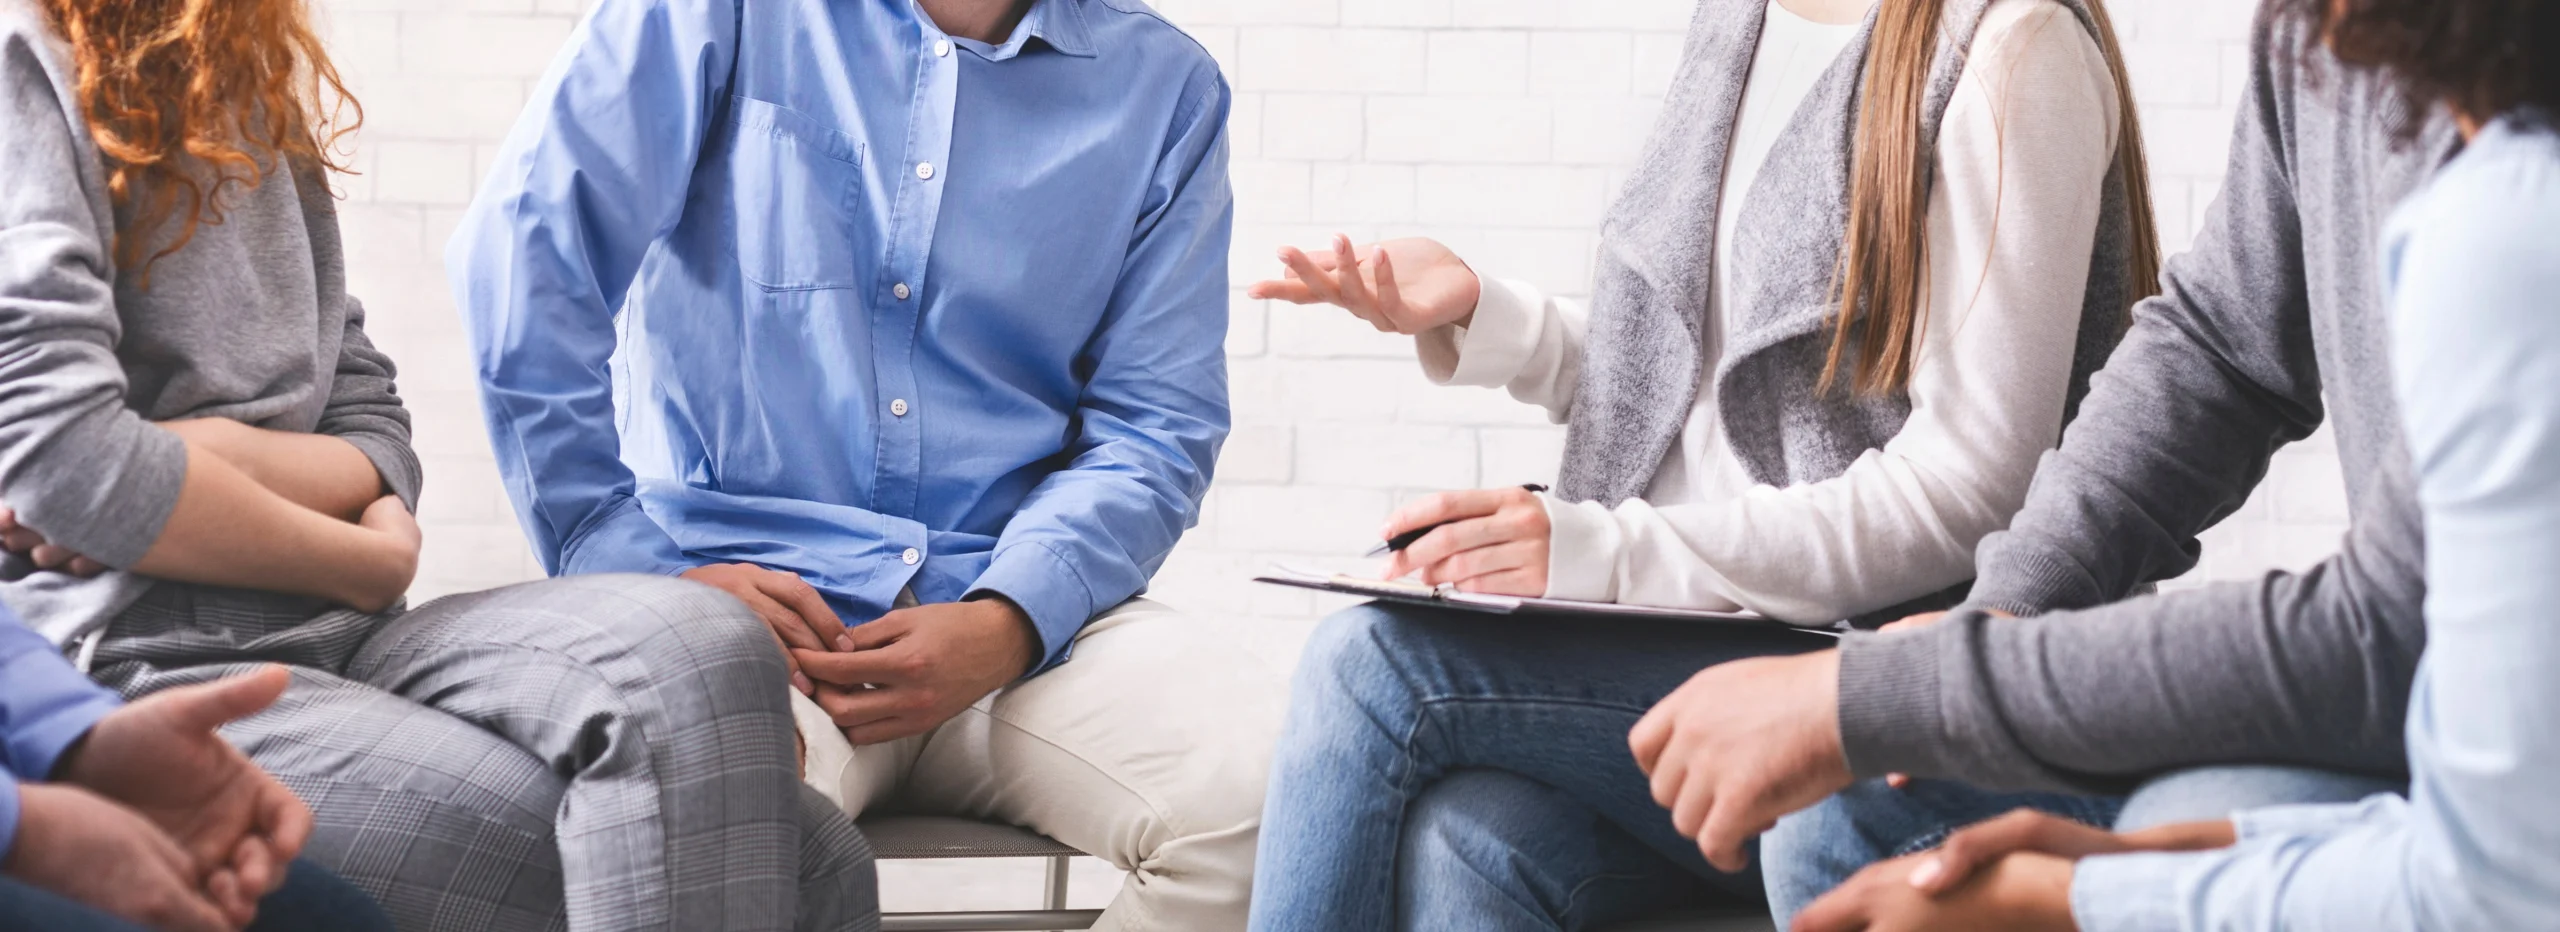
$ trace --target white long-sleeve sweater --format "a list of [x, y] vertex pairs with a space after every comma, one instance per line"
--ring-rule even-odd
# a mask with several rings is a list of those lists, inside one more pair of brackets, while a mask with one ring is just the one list
[[[2112, 78], [2095, 40], [2052, 0], [1998, 0], [1986, 14], [1940, 132], [1928, 224], [1928, 300], [1909, 393], [1913, 409], [1901, 433], [1833, 479], [1781, 489], [1753, 484], [1722, 438], [1714, 393], [1715, 345], [1688, 423], [1645, 499], [1617, 504], [1547, 502], [1552, 530], [1547, 596], [1755, 612], [1799, 621], [1845, 617], [1895, 604], [1969, 579], [1975, 545], [2021, 507], [2039, 456], [2058, 441], [2106, 174], [2113, 159], [2119, 107]], [[1562, 422], [1574, 402], [1587, 310], [1519, 282], [1488, 278], [1469, 329], [1443, 328], [1416, 336], [1425, 374], [1444, 384], [1501, 386]], [[1772, 108], [1792, 114], [1804, 91], [1766, 93], [1792, 83], [1757, 60], [1738, 124], [1737, 142], [1759, 144], [1729, 165], [1725, 201], [1737, 205], [1770, 141], [1742, 136]], [[1761, 54], [1775, 41], [1808, 39], [1802, 27], [1764, 29]], [[1724, 314], [1711, 314], [1710, 335], [1722, 329]], [[1771, 17], [1793, 17], [1772, 3]]]

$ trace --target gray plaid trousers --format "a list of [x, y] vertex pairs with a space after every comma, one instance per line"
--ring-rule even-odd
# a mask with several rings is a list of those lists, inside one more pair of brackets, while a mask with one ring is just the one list
[[641, 576], [592, 576], [547, 581], [442, 599], [411, 611], [370, 615], [279, 595], [162, 583], [112, 623], [94, 661], [98, 679], [130, 696], [220, 677], [265, 662], [291, 665], [295, 683], [275, 708], [226, 728], [225, 735], [309, 802], [317, 821], [306, 855], [373, 893], [403, 930], [874, 930], [879, 923], [871, 852], [849, 819], [798, 780], [783, 664], [761, 621], [729, 597], [687, 581]]

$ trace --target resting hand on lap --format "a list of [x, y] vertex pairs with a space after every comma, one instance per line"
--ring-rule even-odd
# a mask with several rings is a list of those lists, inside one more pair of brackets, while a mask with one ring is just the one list
[[202, 888], [236, 925], [254, 917], [256, 901], [284, 882], [286, 865], [299, 853], [312, 827], [312, 814], [293, 793], [215, 732], [223, 724], [263, 711], [281, 696], [291, 681], [285, 668], [270, 666], [248, 676], [156, 692], [106, 715], [59, 758], [53, 776], [127, 806], [176, 840], [202, 872]]
[[1874, 864], [1808, 908], [1796, 921], [1797, 932], [1848, 932], [1852, 930], [2003, 929], [2068, 930], [2076, 927], [2070, 914], [2069, 889], [2076, 862], [2083, 857], [2139, 851], [2191, 851], [2226, 847], [2235, 842], [2236, 830], [2229, 821], [2184, 822], [2131, 833], [2114, 833], [2035, 810], [2021, 810], [1959, 830], [1936, 850]]
[[1417, 528], [1441, 525], [1391, 557], [1381, 575], [1391, 580], [1415, 573], [1425, 584], [1451, 584], [1464, 591], [1533, 597], [1545, 595], [1552, 524], [1538, 495], [1521, 487], [1434, 493], [1407, 504], [1392, 514], [1381, 536], [1390, 538]]
[[793, 686], [805, 695], [816, 695], [816, 685], [805, 673], [794, 651], [806, 650], [822, 652], [836, 650], [837, 639], [845, 632], [846, 626], [815, 589], [797, 575], [750, 564], [720, 564], [690, 569], [681, 577], [714, 586], [740, 600], [765, 621], [785, 659]]
[[1773, 826], [1779, 817], [1817, 802], [1852, 783], [1836, 728], [1838, 651], [1829, 650], [1795, 656], [1736, 660], [1704, 669], [1651, 709], [1630, 732], [1630, 745], [1640, 768], [1649, 776], [1654, 799], [1672, 812], [1673, 824], [1682, 835], [1696, 839], [1703, 854], [1719, 869], [1736, 872], [1746, 866], [1744, 843]]
[[139, 814], [81, 788], [57, 784], [25, 783], [19, 785], [20, 818], [16, 839], [0, 869], [23, 882], [162, 932], [229, 932], [245, 925], [247, 920], [227, 916], [199, 886], [197, 863], [179, 844]]
[[1026, 613], [1002, 597], [904, 608], [842, 632], [834, 652], [796, 651], [801, 668], [818, 683], [815, 699], [854, 746], [874, 744], [922, 734], [945, 722], [993, 691], [1027, 674], [1040, 657], [1040, 641]]
[[1411, 335], [1451, 324], [1464, 326], [1472, 319], [1482, 284], [1470, 267], [1439, 242], [1425, 238], [1405, 238], [1354, 248], [1348, 238], [1337, 235], [1330, 249], [1311, 254], [1294, 247], [1282, 247], [1278, 254], [1285, 267], [1285, 278], [1256, 283], [1247, 289], [1251, 298], [1283, 300], [1302, 305], [1324, 303], [1343, 307], [1380, 331]]
[[1907, 856], [1872, 865], [1803, 911], [1794, 921], [1793, 932], [2071, 932], [2077, 928], [2070, 911], [2070, 888], [2075, 864], [2067, 858], [2021, 851], [1996, 859], [1966, 883], [1934, 896], [1913, 886], [1911, 876], [1929, 854]]

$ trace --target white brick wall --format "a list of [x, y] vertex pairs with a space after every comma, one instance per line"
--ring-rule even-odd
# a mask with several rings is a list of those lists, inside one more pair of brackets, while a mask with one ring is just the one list
[[[1238, 286], [1274, 271], [1273, 246], [1318, 243], [1337, 229], [1358, 238], [1424, 233], [1449, 241], [1479, 267], [1569, 294], [1587, 290], [1597, 221], [1657, 109], [1677, 58], [1692, 0], [1161, 0], [1224, 64], [1237, 93], [1232, 130], [1240, 218], [1233, 267]], [[581, 0], [329, 0], [323, 4], [340, 63], [367, 105], [368, 120], [344, 212], [355, 290], [370, 305], [373, 336], [399, 360], [431, 481], [420, 597], [520, 580], [536, 575], [491, 464], [463, 341], [440, 268], [443, 242], [526, 94], [582, 8]], [[1283, 664], [1321, 600], [1241, 581], [1273, 560], [1336, 565], [1365, 547], [1390, 504], [1422, 490], [1540, 480], [1553, 474], [1561, 432], [1496, 392], [1431, 388], [1413, 367], [1408, 342], [1382, 337], [1338, 312], [1250, 302], [1236, 297], [1230, 343], [1238, 424], [1206, 516], [1157, 580], [1160, 598], [1228, 622]], [[2182, 249], [2218, 183], [2231, 111], [2243, 73], [2249, 0], [2145, 0], [2117, 4], [2148, 126], [2164, 239]], [[2316, 441], [2284, 453], [2260, 497], [2210, 536], [2203, 576], [2228, 577], [2314, 560], [2333, 547], [2344, 520], [2337, 466], [2327, 443]]]

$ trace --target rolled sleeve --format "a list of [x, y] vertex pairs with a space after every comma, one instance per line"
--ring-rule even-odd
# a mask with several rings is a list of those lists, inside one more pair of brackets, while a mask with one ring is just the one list
[[1042, 660], [1032, 672], [1043, 672], [1067, 660], [1074, 637], [1102, 607], [1071, 562], [1038, 543], [1024, 543], [999, 550], [965, 598], [988, 594], [1001, 595], [1027, 613], [1041, 640]]
[[407, 442], [379, 433], [348, 433], [336, 435], [365, 455], [380, 475], [385, 489], [399, 498], [414, 514], [423, 490], [423, 471], [419, 458]]

